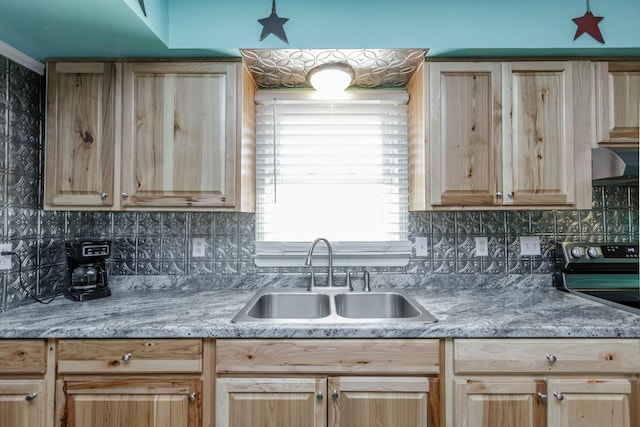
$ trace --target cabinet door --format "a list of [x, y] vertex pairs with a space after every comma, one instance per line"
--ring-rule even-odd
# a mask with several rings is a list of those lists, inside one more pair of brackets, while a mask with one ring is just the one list
[[43, 427], [47, 425], [46, 420], [46, 397], [44, 380], [0, 380], [0, 426], [5, 427]]
[[141, 62], [124, 64], [123, 121], [124, 126], [122, 168], [123, 207], [183, 208], [231, 207], [235, 206], [237, 113], [240, 63], [214, 63], [167, 63]]
[[50, 62], [47, 69], [47, 108], [45, 174], [45, 208], [58, 207], [68, 208], [79, 207], [109, 209], [114, 205], [114, 159], [119, 133], [120, 113], [118, 89], [120, 69], [120, 64], [95, 62]]
[[245, 427], [250, 426], [273, 427], [325, 427], [327, 409], [326, 396], [327, 379], [314, 378], [218, 378], [216, 382], [216, 426], [221, 427]]
[[502, 427], [507, 426], [530, 427], [541, 427], [546, 426], [546, 409], [544, 401], [538, 397], [538, 393], [543, 394], [545, 390], [544, 380], [455, 380], [455, 389], [454, 427]]
[[392, 377], [339, 377], [329, 378], [328, 391], [330, 396], [329, 427], [363, 427], [376, 426], [431, 427], [439, 425], [438, 394], [437, 379]]
[[556, 427], [600, 427], [604, 426], [631, 427], [631, 409], [638, 404], [632, 405], [631, 381], [622, 379], [598, 380], [578, 380], [561, 379], [548, 381], [548, 416], [550, 425]]
[[624, 62], [596, 62], [597, 107], [597, 137], [598, 143], [631, 143], [638, 144], [640, 129], [640, 61], [628, 61]]
[[503, 64], [503, 90], [504, 96], [503, 117], [512, 119], [503, 121], [503, 172], [504, 205], [570, 205], [574, 203], [575, 195], [573, 123], [573, 107], [571, 100], [573, 96], [572, 62], [528, 62]]
[[489, 206], [502, 203], [496, 195], [501, 189], [501, 160], [502, 128], [500, 65], [496, 63], [441, 63], [435, 62], [430, 64], [430, 118], [429, 122], [430, 166], [432, 205], [472, 205]]
[[71, 427], [187, 427], [201, 427], [201, 385], [199, 381], [172, 381], [160, 382], [125, 380], [108, 380], [106, 381], [59, 381], [57, 393], [59, 399], [56, 410], [58, 426]]

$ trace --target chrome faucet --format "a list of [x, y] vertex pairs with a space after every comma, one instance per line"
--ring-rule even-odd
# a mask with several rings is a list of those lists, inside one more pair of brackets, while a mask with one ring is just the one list
[[[328, 251], [328, 272], [327, 287], [332, 289], [333, 285], [333, 271], [332, 250], [331, 246], [329, 242], [326, 238], [316, 238], [312, 243], [309, 249], [305, 263], [306, 266], [312, 267], [312, 259], [313, 251], [315, 247], [318, 242], [322, 241], [326, 244]], [[309, 287], [309, 291], [313, 291], [315, 288], [315, 278], [312, 268], [311, 270], [311, 279]]]

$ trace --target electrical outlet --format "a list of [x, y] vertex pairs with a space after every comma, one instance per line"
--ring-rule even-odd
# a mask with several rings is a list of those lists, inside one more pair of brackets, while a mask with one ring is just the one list
[[521, 256], [529, 255], [530, 256], [536, 256], [541, 255], [540, 240], [539, 236], [521, 236], [520, 239]]
[[426, 237], [416, 237], [415, 240], [415, 248], [416, 256], [419, 257], [424, 257], [428, 256], [428, 238]]
[[206, 243], [204, 238], [193, 238], [192, 241], [192, 257], [205, 257], [205, 247]]
[[[0, 270], [10, 270], [11, 268], [12, 262], [12, 256], [10, 255], [0, 255]], [[12, 251], [12, 246], [9, 242], [5, 244], [0, 244], [0, 252], [3, 251]]]
[[488, 250], [488, 238], [486, 237], [475, 237], [475, 256], [487, 256], [489, 255]]

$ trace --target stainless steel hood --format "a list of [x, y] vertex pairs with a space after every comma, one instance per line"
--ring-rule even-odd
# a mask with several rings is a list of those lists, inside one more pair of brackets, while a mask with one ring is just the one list
[[593, 185], [638, 185], [639, 152], [637, 147], [606, 148], [602, 147], [592, 150], [592, 175]]

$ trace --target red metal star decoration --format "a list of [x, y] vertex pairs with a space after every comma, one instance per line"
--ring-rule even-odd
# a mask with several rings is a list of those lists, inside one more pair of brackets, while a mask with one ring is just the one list
[[578, 27], [575, 34], [574, 39], [575, 40], [581, 35], [586, 32], [599, 42], [604, 44], [604, 40], [599, 28], [598, 23], [602, 21], [603, 17], [594, 16], [590, 11], [589, 0], [587, 0], [587, 11], [584, 16], [571, 19]]

